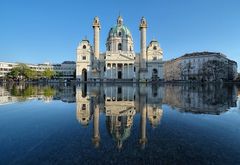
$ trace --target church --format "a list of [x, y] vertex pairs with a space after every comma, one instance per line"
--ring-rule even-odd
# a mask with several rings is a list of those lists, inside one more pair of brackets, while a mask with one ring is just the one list
[[120, 15], [117, 19], [117, 24], [110, 29], [107, 37], [106, 44], [106, 50], [104, 53], [100, 53], [100, 40], [100, 33], [101, 27], [99, 18], [97, 17], [94, 18], [92, 27], [94, 32], [93, 47], [87, 39], [83, 39], [79, 44], [77, 48], [76, 75], [77, 81], [82, 82], [109, 82], [113, 81], [130, 82], [147, 82], [163, 80], [163, 68], [164, 64], [163, 60], [163, 52], [158, 41], [154, 40], [151, 41], [147, 47], [147, 37], [147, 20], [143, 17], [141, 18], [139, 27], [140, 33], [140, 53], [136, 53], [134, 50], [134, 44], [131, 32], [123, 23], [123, 19]]

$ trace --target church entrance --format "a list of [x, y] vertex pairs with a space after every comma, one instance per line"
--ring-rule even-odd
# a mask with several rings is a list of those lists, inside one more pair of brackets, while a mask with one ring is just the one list
[[122, 71], [118, 71], [118, 79], [122, 79]]
[[84, 69], [82, 71], [82, 81], [87, 81], [87, 71], [88, 70]]
[[117, 68], [118, 70], [117, 75], [118, 79], [122, 79], [122, 72], [123, 64], [117, 64]]

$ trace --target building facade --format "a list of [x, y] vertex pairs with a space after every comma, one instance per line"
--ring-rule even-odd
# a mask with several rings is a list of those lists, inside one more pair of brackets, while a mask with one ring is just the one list
[[229, 59], [224, 54], [216, 52], [196, 52], [194, 53], [186, 54], [178, 58], [165, 62], [164, 67], [164, 77], [165, 81], [188, 80], [206, 81], [231, 80], [235, 80], [237, 77], [237, 64], [236, 62]]
[[53, 64], [52, 67], [53, 65], [53, 69], [58, 75], [58, 77], [65, 79], [71, 79], [75, 78], [75, 76], [76, 62], [74, 61], [65, 61], [60, 64]]
[[129, 81], [146, 81], [159, 80], [163, 79], [163, 53], [161, 48], [159, 44], [156, 40], [152, 40], [148, 46], [146, 44], [146, 35], [147, 23], [144, 17], [141, 19], [139, 27], [141, 40], [140, 43], [141, 50], [140, 53], [135, 53], [134, 48], [134, 44], [133, 39], [131, 33], [127, 27], [123, 24], [123, 20], [120, 15], [117, 20], [117, 25], [113, 26], [109, 31], [106, 43], [106, 52], [100, 53], [99, 47], [100, 31], [101, 27], [99, 18], [95, 16], [93, 23], [94, 39], [94, 43], [92, 47], [90, 43], [87, 39], [82, 40], [79, 44], [77, 48], [76, 76], [78, 81], [110, 81], [114, 80]]
[[[66, 79], [73, 79], [75, 76], [76, 63], [73, 61], [64, 61], [63, 63], [59, 64], [52, 64], [48, 63], [40, 64], [26, 64], [29, 68], [33, 70], [38, 72], [42, 72], [48, 69], [55, 71], [59, 76], [58, 77]], [[7, 74], [7, 73], [11, 72], [12, 68], [16, 67], [18, 65], [22, 63], [20, 63], [14, 62], [16, 63], [10, 62], [0, 62], [0, 78], [4, 78]]]

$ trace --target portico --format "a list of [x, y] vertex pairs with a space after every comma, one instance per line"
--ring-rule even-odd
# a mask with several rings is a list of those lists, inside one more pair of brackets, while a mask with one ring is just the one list
[[114, 61], [116, 62], [106, 62], [105, 71], [105, 75], [104, 75], [105, 77], [103, 78], [108, 79], [131, 79], [135, 78], [134, 63], [127, 62], [125, 63], [121, 63], [120, 61], [118, 62]]

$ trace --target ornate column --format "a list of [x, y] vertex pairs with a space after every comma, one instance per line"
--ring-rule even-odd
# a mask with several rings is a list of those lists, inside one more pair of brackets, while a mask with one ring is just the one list
[[99, 60], [99, 38], [100, 26], [100, 22], [98, 17], [95, 17], [93, 22], [94, 34], [94, 56], [97, 57], [95, 58]]
[[146, 132], [146, 121], [147, 115], [146, 115], [147, 113], [146, 104], [141, 111], [141, 130], [140, 139], [140, 143], [142, 146], [142, 148], [145, 148], [145, 145], [147, 141]]
[[141, 69], [145, 69], [146, 67], [146, 35], [147, 23], [145, 18], [143, 17], [142, 17], [139, 28], [141, 35], [141, 43], [140, 48], [141, 46], [140, 61], [140, 67]]
[[146, 142], [147, 144], [146, 128], [147, 112], [147, 94], [146, 90], [147, 90], [146, 86], [141, 86], [143, 87], [139, 87], [139, 107], [141, 119], [140, 120], [140, 139], [139, 141], [142, 148], [143, 150], [145, 147]]
[[145, 18], [143, 17], [142, 17], [139, 27], [141, 37], [141, 41], [140, 44], [141, 42], [140, 48], [141, 46], [141, 51], [139, 59], [140, 65], [139, 63], [140, 67], [139, 65], [139, 70], [138, 74], [139, 80], [146, 80], [147, 78], [147, 71], [148, 73], [146, 63], [147, 60], [146, 55], [147, 52], [146, 51], [146, 35], [147, 23]]
[[93, 130], [94, 134], [93, 135], [93, 139], [92, 139], [95, 146], [96, 147], [100, 146], [99, 145], [100, 140], [99, 125], [99, 107], [96, 107], [94, 110], [94, 114], [93, 118], [94, 116], [93, 123]]

